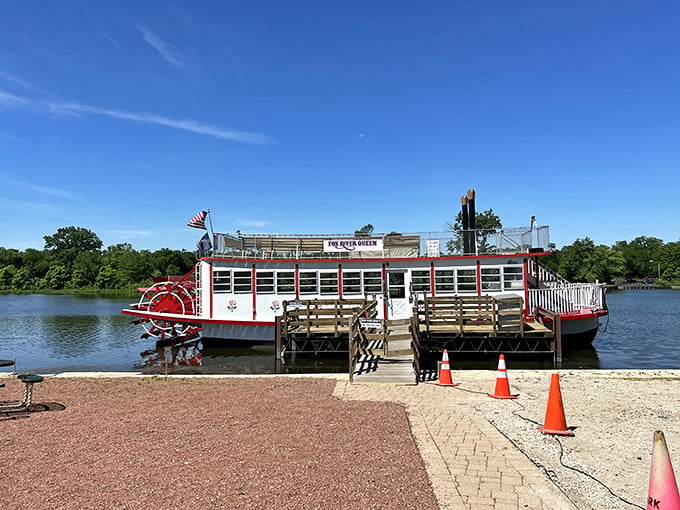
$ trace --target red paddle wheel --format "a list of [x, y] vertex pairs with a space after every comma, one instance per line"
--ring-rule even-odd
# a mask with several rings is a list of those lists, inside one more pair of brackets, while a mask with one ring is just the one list
[[[192, 271], [181, 277], [153, 278], [154, 283], [151, 287], [139, 289], [143, 294], [136, 305], [136, 309], [155, 313], [179, 315], [196, 315], [197, 309], [197, 293]], [[168, 318], [167, 320], [158, 318], [146, 318], [139, 321], [147, 333], [141, 334], [143, 338], [153, 337], [167, 341], [185, 341], [195, 338], [199, 335], [201, 328], [193, 325]]]

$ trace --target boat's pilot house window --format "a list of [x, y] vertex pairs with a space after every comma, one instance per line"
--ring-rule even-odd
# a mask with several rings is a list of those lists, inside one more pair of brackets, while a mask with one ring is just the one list
[[232, 289], [231, 282], [231, 271], [227, 270], [217, 270], [213, 272], [213, 289], [215, 293], [230, 293]]
[[252, 274], [250, 270], [245, 271], [233, 271], [233, 277], [234, 293], [248, 293], [252, 292]]
[[287, 272], [277, 272], [277, 294], [295, 294], [295, 285], [294, 272], [290, 271], [291, 272], [285, 271]]

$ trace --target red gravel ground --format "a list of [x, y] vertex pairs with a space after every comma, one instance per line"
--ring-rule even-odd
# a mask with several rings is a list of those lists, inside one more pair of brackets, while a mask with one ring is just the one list
[[[403, 409], [393, 403], [345, 402], [331, 396], [335, 384], [333, 380], [273, 378], [247, 379], [50, 379], [36, 385], [32, 412], [12, 416], [0, 413], [0, 509], [199, 509], [222, 508], [273, 509], [437, 509], [437, 504]], [[23, 385], [14, 379], [0, 393], [0, 399], [19, 398]]]

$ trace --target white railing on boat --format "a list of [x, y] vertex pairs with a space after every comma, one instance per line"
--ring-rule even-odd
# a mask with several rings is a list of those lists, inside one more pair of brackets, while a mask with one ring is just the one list
[[556, 272], [546, 266], [533, 258], [528, 259], [528, 275], [534, 275], [538, 272], [539, 285], [546, 287], [553, 287], [567, 285], [571, 283]]
[[[366, 236], [351, 234], [235, 234], [213, 233], [213, 256], [226, 256], [240, 258], [260, 258], [264, 259], [293, 258], [297, 259], [310, 257], [334, 259], [351, 258], [373, 258], [381, 256], [408, 257], [427, 256], [507, 254], [520, 253], [543, 252], [554, 250], [554, 246], [549, 242], [549, 227], [533, 225], [528, 227], [506, 228], [491, 230], [473, 230], [459, 231], [373, 234]], [[381, 240], [382, 253], [368, 251], [324, 252], [324, 241], [338, 239]], [[474, 239], [472, 253], [463, 253], [463, 239], [466, 235]]]
[[594, 309], [605, 309], [604, 296], [604, 287], [598, 283], [571, 283], [553, 287], [538, 289], [531, 289], [528, 291], [529, 297], [529, 310], [533, 310], [538, 306], [555, 312], [562, 313], [591, 308]]

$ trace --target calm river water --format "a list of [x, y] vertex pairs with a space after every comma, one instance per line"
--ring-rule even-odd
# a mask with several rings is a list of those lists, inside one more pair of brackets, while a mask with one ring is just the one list
[[[170, 367], [169, 372], [245, 373], [345, 372], [348, 367], [345, 355], [332, 359], [297, 358], [294, 362], [280, 363], [275, 360], [273, 344], [259, 344], [248, 348], [204, 346], [200, 344], [180, 352], [156, 347], [154, 339], [140, 339], [141, 326], [131, 324], [131, 318], [120, 314], [120, 310], [128, 304], [129, 300], [74, 296], [30, 295], [0, 295], [0, 358], [17, 358], [17, 370], [53, 373], [61, 371], [164, 371], [168, 364], [163, 360], [174, 360], [178, 366]], [[668, 290], [610, 291], [607, 296], [610, 315], [601, 326], [601, 331], [590, 349], [565, 353], [564, 368], [651, 369], [680, 368], [680, 349], [677, 344], [680, 327], [680, 291]], [[512, 368], [551, 366], [546, 364], [512, 359]], [[461, 368], [495, 368], [495, 360], [476, 365], [460, 364]], [[203, 357], [200, 366], [196, 366], [198, 353]]]

